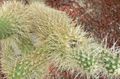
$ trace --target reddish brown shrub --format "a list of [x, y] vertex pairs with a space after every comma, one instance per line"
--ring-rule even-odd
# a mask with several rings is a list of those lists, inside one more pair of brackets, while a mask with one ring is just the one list
[[2, 2], [3, 4], [3, 0], [0, 0], [0, 6], [1, 4]]
[[3, 0], [0, 0], [0, 2], [3, 2]]
[[79, 5], [79, 3], [74, 0], [46, 0], [46, 4], [54, 8], [59, 10], [64, 11], [74, 20], [72, 21], [77, 21], [75, 20], [79, 18], [78, 17], [84, 13], [84, 9]]

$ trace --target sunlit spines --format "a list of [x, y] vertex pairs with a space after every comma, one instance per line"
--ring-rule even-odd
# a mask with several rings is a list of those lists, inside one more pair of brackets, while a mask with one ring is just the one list
[[42, 54], [38, 54], [35, 52], [32, 53], [34, 54], [30, 54], [26, 56], [24, 56], [26, 57], [22, 59], [17, 61], [15, 65], [12, 69], [13, 69], [9, 74], [9, 78], [12, 79], [27, 79], [25, 78], [30, 79], [34, 78], [41, 79], [44, 77], [41, 77], [47, 73], [43, 73], [47, 70], [47, 65], [48, 67], [47, 62], [48, 62], [46, 56], [40, 55]]
[[2, 71], [5, 72], [6, 72], [6, 74], [10, 73], [10, 72], [14, 66], [17, 60], [19, 59], [34, 49], [34, 47], [32, 43], [32, 41], [29, 36], [29, 29], [30, 27], [25, 23], [29, 20], [26, 19], [27, 11], [26, 7], [21, 3], [20, 2], [12, 1], [14, 2], [10, 1], [7, 1], [9, 2], [4, 2], [4, 3], [0, 8], [0, 36], [1, 47], [2, 57], [1, 61], [2, 67]]

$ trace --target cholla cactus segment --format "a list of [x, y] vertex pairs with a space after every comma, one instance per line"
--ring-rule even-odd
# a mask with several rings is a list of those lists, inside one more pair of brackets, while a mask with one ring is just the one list
[[[34, 25], [33, 29], [31, 30], [37, 34], [40, 40], [37, 43], [42, 41], [43, 44], [40, 47], [40, 51], [44, 53], [48, 53], [50, 60], [56, 63], [54, 64], [57, 65], [59, 64], [59, 68], [66, 69], [66, 67], [69, 71], [69, 69], [73, 69], [78, 67], [78, 68], [80, 67], [78, 63], [77, 65], [75, 58], [72, 57], [72, 54], [76, 53], [76, 52], [80, 47], [81, 51], [82, 49], [85, 50], [85, 48], [89, 48], [87, 46], [88, 43], [94, 41], [90, 38], [87, 39], [86, 34], [83, 30], [77, 30], [81, 28], [78, 27], [76, 28], [75, 29], [74, 24], [71, 24], [71, 20], [62, 12], [54, 10], [55, 9], [50, 9], [50, 8], [45, 6], [38, 3], [33, 3], [32, 5], [31, 3], [29, 10], [32, 12], [30, 17], [33, 18], [33, 19], [30, 24], [30, 25]], [[75, 49], [76, 51], [74, 51]], [[90, 45], [89, 46], [90, 48]]]
[[[29, 8], [30, 14], [31, 15], [27, 17], [29, 17], [31, 21], [30, 21], [29, 25], [34, 25], [34, 28], [33, 26], [32, 31], [38, 39], [39, 41], [36, 43], [38, 44], [42, 45], [40, 44], [43, 43], [46, 38], [51, 34], [55, 32], [56, 32], [58, 31], [57, 30], [61, 31], [59, 32], [64, 34], [69, 26], [71, 26], [70, 22], [71, 22], [69, 18], [62, 12], [52, 9], [48, 7], [43, 4], [42, 4], [35, 2], [31, 4]], [[65, 28], [64, 30], [62, 29], [64, 26]], [[55, 28], [58, 27], [60, 28]], [[55, 29], [56, 31], [54, 31]]]
[[45, 55], [44, 57], [46, 58], [43, 59], [43, 55], [35, 53], [31, 54], [30, 54], [23, 59], [16, 62], [16, 64], [12, 71], [9, 73], [9, 79], [35, 79], [33, 78], [38, 79], [43, 79], [42, 75], [43, 77], [44, 72], [46, 71], [45, 67], [46, 69], [48, 65], [46, 64], [48, 63], [44, 63], [48, 61], [46, 61], [47, 59]]
[[113, 73], [118, 67], [118, 66], [120, 63], [118, 63], [119, 59], [120, 58], [114, 58], [113, 56], [109, 56], [109, 57], [102, 58], [105, 59], [103, 61], [107, 70], [111, 73]]
[[[6, 43], [4, 42], [8, 40], [6, 39], [10, 39], [9, 38], [14, 40], [20, 48], [24, 49], [27, 47], [31, 47], [32, 43], [29, 36], [30, 28], [27, 24], [26, 24], [28, 20], [27, 17], [27, 13], [28, 13], [26, 8], [22, 3], [14, 1], [13, 2], [11, 1], [7, 1], [9, 2], [5, 2], [2, 6], [1, 8], [0, 6], [0, 24], [1, 22], [0, 27], [0, 41], [1, 39], [2, 43]], [[3, 44], [3, 48], [4, 46], [6, 44]], [[26, 44], [26, 47], [25, 46]]]
[[[84, 31], [80, 30], [78, 32], [78, 27], [70, 27], [66, 29], [67, 28], [65, 27], [61, 28], [63, 30], [64, 28], [64, 31], [66, 30], [66, 31], [66, 32], [59, 32], [60, 31], [55, 29], [54, 31], [55, 32], [50, 35], [49, 36], [46, 41], [45, 46], [42, 46], [47, 48], [42, 50], [47, 51], [50, 55], [51, 62], [55, 62], [54, 64], [58, 69], [57, 68], [58, 72], [60, 70], [61, 72], [66, 71], [66, 72], [72, 70], [76, 69], [76, 68], [81, 71], [76, 74], [75, 73], [75, 78], [78, 74], [83, 75], [84, 73], [88, 73], [87, 75], [88, 79], [89, 79], [90, 76], [89, 75], [92, 70], [93, 72], [92, 67], [94, 66], [98, 66], [102, 64], [99, 64], [98, 59], [95, 57], [100, 53], [102, 52], [100, 51], [96, 51], [103, 48], [101, 47], [103, 46], [101, 46], [96, 43], [95, 42], [92, 38], [88, 38], [86, 37], [86, 33]], [[98, 69], [96, 68], [95, 74], [96, 73]], [[59, 28], [61, 27], [57, 27], [55, 28]], [[102, 66], [98, 67], [98, 68], [102, 68], [100, 67]], [[69, 30], [68, 32], [67, 30]], [[58, 74], [60, 74], [59, 72]], [[99, 47], [96, 47], [97, 46]]]
[[[29, 17], [34, 18], [34, 21], [30, 22], [33, 24], [30, 24], [35, 26], [32, 31], [36, 33], [37, 33], [38, 36], [40, 40], [41, 43], [41, 40], [43, 44], [40, 49], [41, 52], [46, 53], [48, 54], [51, 60], [51, 62], [55, 62], [55, 66], [59, 67], [58, 68], [58, 69], [67, 70], [73, 69], [74, 71], [74, 68], [77, 68], [88, 73], [94, 71], [95, 74], [101, 67], [101, 71], [99, 72], [105, 72], [105, 74], [109, 74], [110, 75], [114, 73], [119, 67], [119, 56], [113, 55], [115, 54], [109, 54], [113, 52], [109, 50], [96, 43], [96, 41], [91, 38], [87, 37], [86, 33], [80, 28], [78, 27], [74, 27], [74, 24], [71, 24], [71, 20], [63, 13], [49, 8], [44, 5], [38, 4], [39, 3], [34, 3], [30, 5], [30, 9], [28, 9], [34, 12], [35, 13], [31, 13], [32, 17], [31, 16]], [[95, 71], [91, 69], [93, 69], [94, 67]], [[38, 17], [35, 17], [36, 16]], [[113, 61], [110, 61], [111, 60]]]
[[[1, 18], [0, 22], [1, 21], [5, 24], [1, 25], [2, 28], [6, 27], [4, 28], [9, 27], [11, 27], [12, 29], [12, 26], [14, 31], [18, 31], [18, 34], [19, 33], [21, 33], [19, 31], [21, 30], [23, 30], [21, 32], [23, 31], [27, 31], [28, 33], [28, 28], [27, 24], [25, 24], [26, 19], [27, 15], [27, 11], [25, 6], [20, 2], [12, 1], [7, 1], [9, 2], [4, 2], [4, 3], [0, 8], [0, 20]], [[8, 26], [4, 25], [6, 24], [10, 25]]]
[[85, 70], [90, 71], [92, 65], [93, 66], [97, 64], [96, 61], [95, 56], [94, 58], [91, 54], [89, 57], [89, 54], [84, 52], [85, 51], [80, 51], [79, 49], [78, 54], [74, 55], [74, 57], [78, 62], [79, 65]]
[[15, 64], [17, 60], [21, 58], [34, 49], [34, 47], [32, 43], [32, 40], [30, 39], [29, 32], [30, 32], [29, 29], [30, 27], [25, 23], [28, 21], [26, 17], [27, 17], [27, 10], [26, 8], [22, 3], [14, 1], [13, 2], [11, 1], [7, 1], [9, 2], [5, 2], [0, 8], [0, 40], [1, 44], [2, 60], [1, 58], [2, 68], [3, 72], [8, 73], [10, 72], [8, 71], [11, 71]]
[[[103, 63], [103, 65], [107, 70], [110, 75], [116, 72], [114, 71], [120, 67], [120, 63], [119, 59], [120, 61], [120, 57], [118, 53], [119, 52], [113, 51], [111, 51], [107, 49], [102, 49], [104, 50], [100, 53], [98, 57], [100, 59], [98, 60], [102, 65]], [[114, 53], [113, 54], [113, 52], [114, 52]]]
[[[94, 72], [100, 71], [99, 70], [99, 68], [104, 69], [99, 72], [107, 72], [104, 74], [113, 74], [116, 69], [117, 67], [118, 69], [119, 62], [118, 64], [119, 58], [118, 56], [118, 58], [114, 55], [112, 54], [111, 56], [112, 51], [103, 47], [96, 42], [96, 41], [91, 38], [87, 37], [87, 35], [82, 29], [78, 27], [74, 27], [74, 24], [71, 24], [71, 20], [63, 13], [49, 8], [44, 5], [42, 5], [38, 3], [33, 3], [32, 5], [31, 3], [29, 10], [35, 13], [31, 13], [31, 15], [36, 15], [34, 16], [28, 16], [35, 19], [30, 22], [34, 25], [34, 28], [31, 30], [38, 35], [38, 39], [40, 39], [39, 43], [42, 41], [42, 45], [40, 47], [40, 51], [48, 54], [51, 60], [51, 62], [55, 62], [55, 66], [57, 66], [59, 71], [59, 69], [68, 70], [76, 68], [78, 68], [85, 72], [89, 73], [93, 71], [92, 68], [96, 68]], [[116, 63], [111, 63], [114, 62]], [[110, 61], [111, 60], [113, 61]]]

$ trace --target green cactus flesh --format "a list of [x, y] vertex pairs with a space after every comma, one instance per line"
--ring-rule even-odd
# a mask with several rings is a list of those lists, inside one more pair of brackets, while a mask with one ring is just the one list
[[[10, 73], [9, 78], [12, 79], [30, 79], [35, 78], [40, 79], [41, 78], [42, 79], [42, 75], [45, 70], [45, 67], [48, 67], [44, 65], [46, 65], [45, 62], [47, 62], [45, 59], [43, 60], [41, 55], [39, 54], [35, 54], [37, 53], [33, 54], [32, 54], [28, 56], [25, 56], [27, 57], [22, 60], [19, 60], [16, 64], [12, 72]], [[33, 75], [36, 74], [35, 76]]]
[[0, 21], [0, 39], [4, 39], [10, 36], [14, 33], [13, 28], [12, 28], [10, 23], [8, 23], [10, 22], [5, 19], [1, 18]]

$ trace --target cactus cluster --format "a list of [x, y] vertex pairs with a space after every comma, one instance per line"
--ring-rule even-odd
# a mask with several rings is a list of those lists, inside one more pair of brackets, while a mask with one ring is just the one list
[[[38, 2], [33, 2], [29, 5], [24, 5], [23, 3], [14, 1], [8, 1], [10, 2], [5, 2], [2, 6], [0, 10], [0, 40], [2, 48], [1, 51], [2, 57], [1, 62], [2, 66], [2, 70], [6, 75], [8, 79], [84, 79], [80, 76], [84, 76], [87, 79], [104, 79], [114, 79], [119, 78], [120, 74], [120, 60], [119, 51], [115, 50], [113, 51], [105, 47], [99, 43], [85, 32], [81, 29], [85, 26], [80, 25], [76, 27], [74, 27], [75, 25], [69, 17], [63, 12], [52, 9], [42, 3]], [[49, 69], [52, 63], [54, 71], [53, 73], [51, 69]], [[60, 75], [65, 72], [66, 74], [67, 72], [67, 78], [66, 75]], [[69, 77], [72, 75], [74, 77]]]

